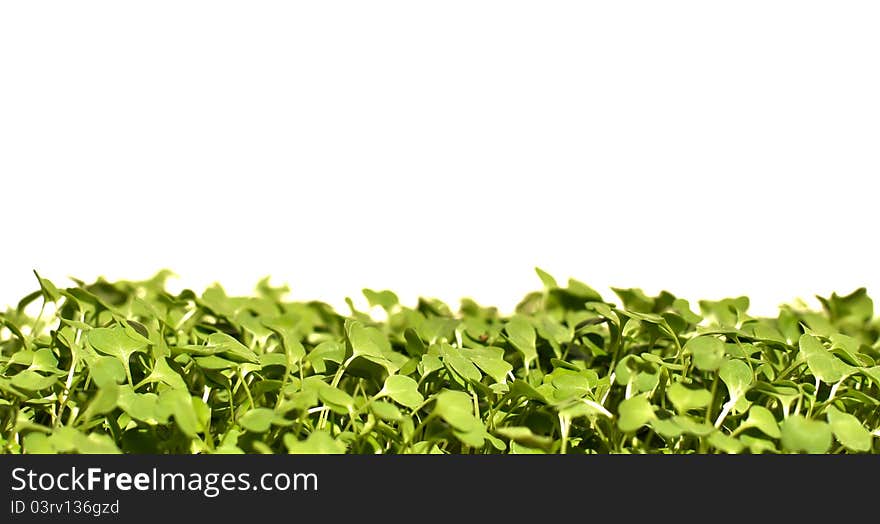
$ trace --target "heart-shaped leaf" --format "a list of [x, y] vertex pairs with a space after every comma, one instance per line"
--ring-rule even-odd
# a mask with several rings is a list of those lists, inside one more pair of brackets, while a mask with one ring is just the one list
[[275, 418], [275, 413], [273, 410], [265, 408], [255, 408], [244, 414], [239, 421], [242, 428], [255, 433], [263, 433], [269, 430], [273, 419]]
[[807, 419], [800, 415], [793, 415], [781, 422], [781, 439], [784, 450], [795, 452], [802, 452], [814, 454], [820, 454], [827, 453], [832, 443], [832, 432], [830, 426], [822, 421]]
[[618, 426], [621, 431], [628, 432], [633, 432], [645, 425], [655, 418], [654, 409], [645, 395], [640, 395], [622, 401], [618, 407]]
[[727, 388], [730, 397], [733, 403], [744, 396], [747, 391], [751, 388], [754, 380], [754, 376], [752, 370], [745, 362], [735, 359], [725, 360], [721, 365], [719, 371], [719, 376]]
[[127, 367], [129, 366], [130, 357], [133, 353], [143, 351], [150, 343], [150, 341], [133, 330], [128, 330], [118, 324], [117, 326], [106, 328], [95, 328], [89, 331], [87, 337], [90, 344], [95, 350], [106, 355], [112, 356], [118, 359]]
[[412, 409], [416, 408], [424, 402], [424, 398], [418, 390], [418, 383], [410, 377], [398, 375], [392, 375], [387, 378], [381, 393], [387, 395], [395, 401], [403, 405]]
[[852, 451], [861, 452], [867, 452], [871, 449], [873, 436], [861, 423], [857, 418], [850, 414], [841, 411], [833, 406], [829, 406], [826, 411], [827, 420], [836, 439], [848, 449]]
[[479, 420], [475, 417], [473, 409], [473, 401], [469, 394], [459, 391], [445, 390], [435, 395], [435, 403], [432, 414], [441, 418], [456, 429], [463, 432], [473, 431], [482, 426]]
[[694, 359], [694, 365], [699, 369], [705, 371], [715, 371], [721, 366], [725, 353], [724, 343], [717, 338], [710, 336], [698, 336], [685, 343], [684, 350], [692, 354]]
[[537, 359], [536, 342], [536, 334], [534, 329], [530, 322], [524, 317], [520, 315], [514, 315], [508, 322], [504, 329], [508, 336], [511, 343], [523, 356], [527, 369], [530, 363]]
[[696, 409], [705, 408], [710, 402], [712, 397], [710, 392], [701, 388], [689, 388], [677, 382], [668, 386], [666, 390], [667, 396], [679, 413], [684, 413], [692, 409]]

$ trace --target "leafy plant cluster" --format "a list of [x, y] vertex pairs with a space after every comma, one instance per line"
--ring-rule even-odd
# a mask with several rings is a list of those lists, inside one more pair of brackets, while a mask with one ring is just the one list
[[392, 291], [362, 291], [372, 309], [360, 312], [349, 299], [350, 315], [340, 314], [324, 303], [286, 301], [287, 289], [261, 281], [252, 297], [228, 296], [218, 284], [199, 294], [187, 289], [177, 295], [166, 290], [167, 271], [145, 281], [98, 281], [61, 289], [37, 275], [38, 289], [0, 316], [0, 445], [5, 453], [697, 453], [877, 453], [880, 421], [880, 325], [865, 289], [821, 299], [821, 312], [799, 304], [782, 306], [776, 319], [750, 317], [748, 297], [699, 301], [697, 313], [687, 301], [664, 291], [654, 298], [637, 289], [614, 289], [619, 305], [605, 300], [593, 288], [572, 279], [564, 287], [538, 268], [544, 289], [528, 294], [509, 317], [464, 298], [457, 313], [438, 300], [421, 298], [415, 307], [403, 306]]

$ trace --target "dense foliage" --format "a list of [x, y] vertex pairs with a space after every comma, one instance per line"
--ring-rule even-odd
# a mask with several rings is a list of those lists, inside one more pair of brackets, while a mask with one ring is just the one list
[[0, 316], [0, 445], [5, 453], [676, 453], [879, 452], [874, 436], [880, 436], [880, 327], [865, 289], [821, 299], [822, 311], [811, 311], [802, 304], [782, 306], [776, 318], [751, 318], [746, 297], [699, 302], [697, 313], [687, 301], [665, 292], [653, 298], [637, 289], [614, 289], [619, 305], [605, 300], [593, 288], [571, 279], [565, 288], [539, 269], [543, 290], [528, 294], [509, 317], [465, 298], [457, 314], [441, 301], [421, 298], [414, 308], [403, 306], [393, 292], [363, 290], [372, 312], [359, 311], [349, 299], [350, 315], [342, 315], [323, 303], [286, 301], [287, 290], [261, 281], [252, 297], [230, 297], [216, 284], [199, 295], [188, 289], [176, 295], [166, 290], [164, 272], [147, 281], [96, 282], [63, 289], [38, 276], [39, 288]]

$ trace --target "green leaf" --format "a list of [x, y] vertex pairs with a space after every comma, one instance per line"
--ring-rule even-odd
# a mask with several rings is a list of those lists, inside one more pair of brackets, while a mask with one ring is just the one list
[[876, 448], [880, 349], [872, 301], [863, 287], [850, 294], [819, 297], [823, 309], [813, 310], [801, 300], [782, 306], [774, 317], [750, 317], [747, 296], [699, 302], [702, 319], [686, 301], [664, 291], [653, 297], [637, 288], [612, 288], [624, 308], [605, 302], [595, 290], [572, 278], [565, 289], [548, 273], [536, 268], [544, 290], [529, 292], [510, 314], [497, 307], [462, 298], [457, 312], [438, 299], [420, 298], [413, 308], [400, 303], [394, 291], [363, 289], [369, 304], [385, 311], [374, 319], [353, 306], [342, 314], [324, 302], [291, 300], [286, 289], [261, 280], [251, 296], [231, 296], [217, 283], [201, 293], [166, 289], [166, 272], [146, 280], [85, 282], [72, 277], [73, 286], [62, 290], [37, 275], [40, 287], [0, 313], [0, 449], [6, 453], [303, 453], [568, 453], [589, 455], [609, 452], [659, 454], [805, 452], [872, 453]]
[[36, 372], [29, 370], [23, 370], [12, 377], [11, 384], [17, 388], [32, 391], [38, 391], [46, 389], [54, 385], [58, 382], [57, 376], [44, 376]]
[[317, 406], [319, 402], [318, 398], [318, 394], [316, 390], [310, 389], [308, 390], [300, 391], [290, 395], [288, 409], [280, 408], [278, 409], [281, 410], [286, 411], [290, 409], [296, 409], [302, 411], [308, 410], [310, 408]]
[[411, 328], [406, 328], [404, 332], [404, 337], [406, 342], [405, 347], [408, 354], [412, 357], [418, 358], [426, 353], [427, 349], [423, 341], [419, 337], [415, 330]]
[[358, 322], [353, 322], [350, 328], [349, 336], [354, 354], [358, 356], [371, 357], [379, 359], [384, 359], [385, 354], [391, 350], [390, 344], [381, 331], [371, 327], [367, 327]]
[[387, 395], [395, 401], [409, 408], [414, 409], [424, 402], [424, 398], [418, 390], [418, 383], [410, 377], [398, 375], [391, 375], [386, 380], [381, 393]]
[[650, 423], [651, 427], [656, 433], [665, 438], [674, 438], [679, 436], [684, 432], [680, 425], [678, 425], [671, 417], [666, 419], [654, 418]]
[[119, 359], [109, 356], [99, 356], [88, 360], [88, 366], [92, 379], [100, 388], [112, 383], [117, 384], [125, 383], [126, 377], [126, 373], [124, 365]]
[[22, 439], [22, 446], [24, 453], [31, 454], [56, 454], [57, 452], [49, 436], [39, 432], [32, 432], [25, 435]]
[[120, 452], [116, 444], [109, 435], [95, 433], [91, 433], [87, 435], [82, 435], [77, 439], [76, 446], [76, 450], [81, 454], [98, 454], [102, 455], [109, 454], [119, 454]]
[[156, 361], [150, 375], [144, 379], [143, 383], [160, 382], [175, 389], [187, 389], [187, 386], [182, 376], [173, 370], [169, 365], [165, 357], [159, 357]]
[[659, 370], [655, 364], [647, 362], [641, 357], [636, 355], [627, 355], [620, 360], [615, 369], [615, 379], [618, 385], [629, 385], [631, 382], [635, 387], [635, 392], [644, 392], [653, 390], [658, 384], [660, 376]]
[[400, 302], [396, 294], [389, 290], [377, 291], [365, 288], [362, 291], [368, 302], [371, 307], [380, 306], [387, 311], [389, 311]]
[[32, 353], [32, 359], [29, 368], [32, 371], [55, 374], [63, 374], [67, 373], [57, 368], [58, 362], [55, 356], [49, 348], [42, 348]]
[[827, 383], [834, 383], [851, 374], [855, 371], [852, 367], [848, 365], [828, 351], [817, 337], [807, 334], [803, 334], [799, 340], [799, 349], [806, 359], [808, 367], [814, 376]]
[[793, 415], [781, 422], [781, 440], [784, 449], [791, 452], [803, 452], [813, 454], [823, 454], [828, 452], [832, 444], [832, 432], [830, 427], [826, 422], [807, 419], [800, 415]]
[[465, 379], [476, 382], [480, 381], [482, 377], [481, 373], [474, 364], [463, 355], [461, 350], [444, 342], [440, 344], [439, 352], [441, 360], [446, 366]]
[[698, 336], [688, 341], [684, 346], [684, 350], [693, 354], [694, 360], [694, 365], [699, 369], [705, 371], [715, 371], [721, 366], [725, 354], [724, 343], [720, 340], [711, 336]]
[[348, 393], [338, 388], [327, 385], [317, 389], [319, 398], [329, 407], [334, 408], [342, 414], [345, 414], [352, 411], [354, 407], [354, 400]]
[[550, 449], [554, 441], [552, 437], [534, 434], [528, 426], [511, 426], [496, 428], [495, 433], [523, 445], [531, 448]]
[[481, 370], [498, 383], [506, 383], [508, 374], [512, 372], [513, 368], [511, 364], [504, 360], [504, 350], [496, 347], [482, 347], [478, 348], [463, 348], [460, 353], [472, 362]]
[[602, 301], [602, 297], [598, 292], [588, 285], [573, 278], [569, 278], [567, 284], [566, 292], [582, 299], [581, 303], [589, 301]]
[[435, 404], [432, 413], [433, 416], [438, 416], [458, 430], [464, 432], [472, 431], [482, 426], [480, 422], [474, 415], [472, 399], [469, 394], [459, 391], [445, 390], [435, 395]]
[[168, 389], [159, 394], [156, 411], [158, 416], [162, 418], [173, 416], [177, 425], [183, 433], [192, 438], [196, 437], [199, 429], [199, 425], [197, 415], [193, 405], [193, 399], [186, 390]]
[[861, 423], [855, 416], [841, 411], [833, 406], [829, 406], [826, 410], [826, 414], [827, 420], [836, 439], [849, 450], [859, 452], [867, 452], [871, 450], [872, 444], [872, 435]]
[[513, 441], [510, 445], [510, 453], [515, 455], [522, 454], [546, 454], [546, 451], [538, 448], [531, 448]]
[[696, 409], [705, 408], [710, 402], [712, 397], [710, 392], [701, 388], [689, 388], [677, 382], [667, 386], [666, 392], [667, 396], [679, 413], [684, 413], [692, 409]]
[[754, 454], [761, 454], [767, 452], [777, 452], [776, 446], [772, 441], [764, 439], [748, 436], [750, 435], [743, 435], [738, 438], [747, 448], [748, 446], [750, 452]]
[[569, 343], [572, 339], [574, 335], [574, 331], [572, 328], [555, 321], [548, 316], [543, 316], [538, 319], [537, 331], [538, 335], [553, 344], [558, 345]]
[[550, 274], [539, 268], [535, 266], [534, 270], [544, 285], [545, 289], [553, 289], [558, 287], [556, 280]]
[[600, 416], [613, 418], [613, 415], [599, 403], [595, 401], [586, 398], [582, 398], [563, 405], [558, 410], [559, 415], [570, 419], [574, 419], [580, 417], [595, 417]]
[[242, 428], [254, 433], [263, 433], [268, 431], [275, 416], [275, 412], [273, 410], [266, 408], [256, 408], [250, 410], [239, 419], [239, 423]]
[[114, 383], [109, 383], [98, 390], [96, 394], [92, 398], [87, 410], [90, 416], [107, 414], [114, 410], [117, 406], [117, 401], [119, 394], [119, 386]]
[[845, 296], [840, 296], [834, 292], [830, 298], [826, 298], [817, 296], [831, 320], [850, 325], [858, 326], [870, 321], [874, 314], [873, 301], [867, 294], [867, 289], [863, 287], [857, 289], [850, 294]]
[[165, 423], [167, 419], [159, 416], [157, 408], [158, 402], [158, 396], [153, 393], [145, 393], [141, 394], [133, 391], [130, 386], [126, 385], [119, 388], [118, 405], [124, 412], [134, 419], [150, 424]]
[[265, 353], [259, 356], [260, 366], [264, 369], [275, 366], [283, 368], [287, 367], [288, 363], [288, 359], [287, 355], [276, 353]]
[[228, 334], [220, 332], [210, 334], [207, 340], [207, 346], [213, 349], [216, 353], [221, 354], [226, 358], [238, 362], [243, 362], [258, 363], [259, 360], [256, 354], [249, 348]]
[[466, 445], [475, 448], [480, 448], [484, 446], [488, 434], [485, 430], [482, 425], [475, 425], [470, 431], [453, 430], [453, 434]]
[[263, 319], [263, 325], [280, 337], [289, 365], [298, 362], [306, 356], [306, 352], [301, 342], [298, 340], [299, 332], [296, 328], [297, 324], [287, 317]]
[[685, 299], [681, 298], [676, 298], [673, 302], [673, 307], [678, 314], [680, 316], [687, 322], [693, 324], [699, 323], [702, 319], [702, 317], [691, 310], [689, 302]]
[[381, 401], [375, 401], [370, 406], [371, 411], [379, 418], [383, 420], [396, 422], [402, 420], [404, 417], [398, 408], [392, 403]]
[[709, 444], [717, 449], [729, 454], [736, 454], [741, 453], [744, 447], [743, 443], [738, 440], [737, 439], [724, 434], [719, 431], [714, 431], [709, 437]]
[[238, 439], [241, 435], [243, 433], [233, 428], [228, 431], [221, 441], [219, 445], [215, 450], [215, 453], [220, 454], [244, 454], [244, 451], [237, 446]]
[[529, 384], [523, 380], [517, 379], [511, 383], [510, 389], [508, 396], [512, 398], [524, 398], [545, 404], [548, 403], [548, 399], [540, 392], [535, 389]]
[[683, 430], [681, 431], [701, 437], [707, 436], [716, 430], [712, 425], [701, 421], [695, 420], [687, 416], [676, 415], [671, 419]]
[[317, 430], [310, 433], [304, 441], [298, 441], [294, 435], [289, 433], [284, 435], [283, 440], [290, 454], [345, 454], [347, 445], [335, 439], [327, 432], [323, 430]]
[[592, 370], [586, 371], [577, 371], [561, 368], [557, 368], [550, 374], [545, 376], [545, 381], [548, 381], [554, 387], [553, 396], [557, 401], [569, 400], [583, 397], [587, 395], [598, 382], [598, 378]]
[[65, 453], [75, 452], [82, 454], [118, 454], [120, 451], [112, 439], [107, 435], [96, 433], [84, 434], [74, 428], [62, 426], [54, 430], [49, 439], [53, 448], [58, 452]]
[[633, 432], [645, 425], [655, 418], [655, 414], [652, 406], [645, 395], [640, 395], [622, 401], [618, 407], [618, 427], [621, 431], [628, 432]]
[[719, 376], [727, 388], [730, 397], [734, 402], [744, 396], [747, 391], [751, 388], [754, 378], [751, 368], [744, 362], [740, 360], [725, 360], [720, 367]]
[[62, 295], [55, 285], [50, 281], [41, 277], [36, 270], [32, 271], [38, 280], [42, 293], [46, 300], [52, 302], [56, 302], [60, 300]]
[[202, 357], [196, 357], [193, 359], [200, 368], [207, 370], [219, 370], [234, 369], [238, 367], [238, 364], [234, 362], [215, 355], [209, 355]]
[[361, 357], [380, 365], [385, 368], [388, 374], [392, 374], [400, 368], [388, 358], [394, 353], [388, 340], [381, 331], [375, 328], [363, 326], [360, 322], [351, 322], [349, 330], [349, 338], [354, 356]]
[[748, 418], [739, 426], [743, 429], [753, 427], [758, 429], [766, 435], [776, 439], [781, 438], [781, 433], [775, 417], [767, 408], [757, 405], [753, 405], [749, 410]]
[[125, 366], [129, 365], [130, 356], [134, 353], [142, 351], [150, 344], [149, 340], [138, 334], [132, 330], [128, 330], [117, 324], [116, 326], [108, 328], [94, 328], [88, 332], [87, 338], [91, 346], [97, 351], [106, 355], [112, 356], [120, 360]]
[[537, 359], [536, 342], [536, 334], [534, 329], [530, 322], [523, 315], [514, 315], [508, 322], [504, 329], [508, 336], [511, 343], [524, 357], [526, 368], [529, 364]]
[[345, 349], [340, 343], [330, 340], [319, 343], [307, 356], [306, 359], [318, 373], [322, 373], [326, 372], [326, 363], [330, 362], [338, 364], [342, 363], [345, 353]]

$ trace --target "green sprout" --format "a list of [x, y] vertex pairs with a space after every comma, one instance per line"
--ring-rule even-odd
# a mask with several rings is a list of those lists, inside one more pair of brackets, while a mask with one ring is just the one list
[[350, 453], [354, 454], [737, 453], [877, 453], [880, 422], [880, 325], [866, 290], [820, 298], [821, 310], [810, 310], [801, 302], [781, 307], [776, 317], [752, 317], [747, 297], [699, 301], [695, 312], [688, 301], [664, 291], [654, 298], [637, 289], [612, 289], [619, 301], [607, 301], [594, 289], [572, 278], [564, 288], [549, 273], [537, 270], [543, 289], [527, 294], [510, 315], [464, 298], [458, 312], [436, 299], [420, 298], [414, 307], [403, 305], [392, 291], [364, 289], [363, 294], [371, 309], [343, 314], [323, 302], [287, 300], [289, 289], [261, 280], [252, 296], [229, 296], [217, 283], [200, 294], [188, 289], [176, 294], [166, 288], [167, 270], [146, 281], [74, 281], [74, 287], [61, 288], [38, 275], [34, 291], [0, 314], [0, 448], [5, 453]]

